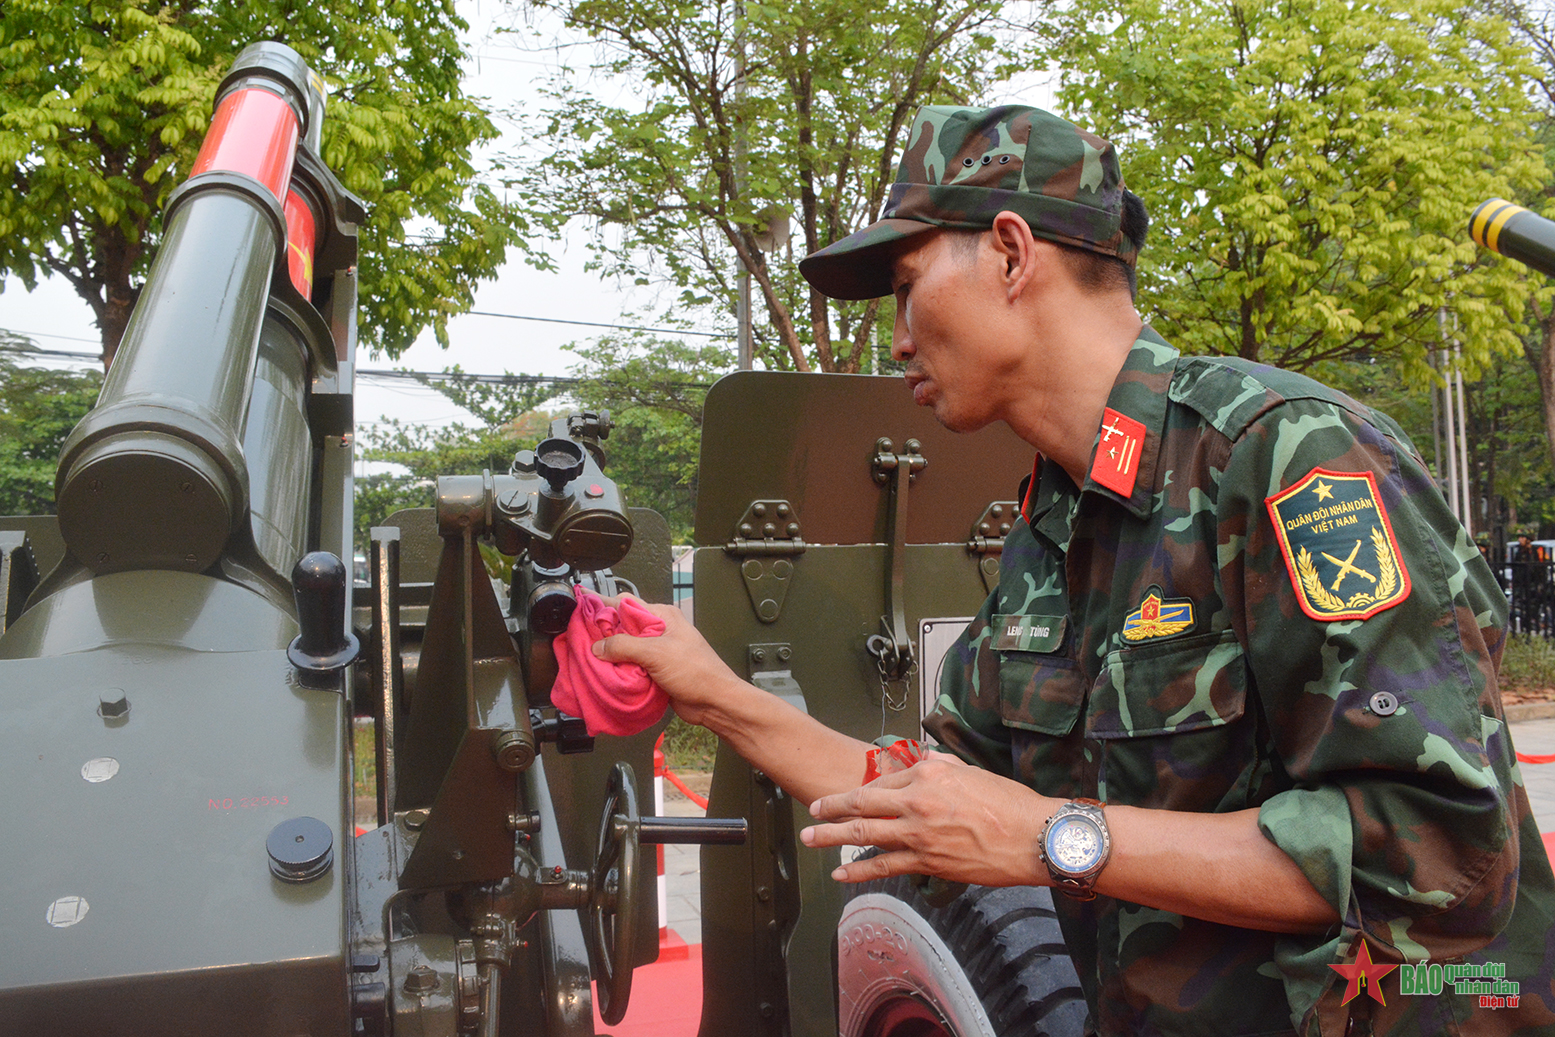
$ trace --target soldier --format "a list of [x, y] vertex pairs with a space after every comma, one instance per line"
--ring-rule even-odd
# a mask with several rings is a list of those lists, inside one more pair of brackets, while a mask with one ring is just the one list
[[[685, 720], [706, 725], [801, 800], [822, 823], [802, 834], [807, 846], [876, 845], [883, 853], [836, 870], [843, 882], [914, 872], [985, 885], [1051, 884], [1096, 1030], [1104, 1034], [1346, 1033], [1355, 1024], [1385, 1033], [1498, 1032], [1555, 1025], [1555, 991], [1544, 958], [1555, 918], [1555, 884], [1516, 769], [1495, 681], [1507, 609], [1495, 581], [1403, 433], [1386, 417], [1309, 379], [1231, 358], [1183, 358], [1141, 320], [1134, 306], [1134, 262], [1147, 222], [1108, 142], [1036, 108], [927, 108], [918, 113], [883, 219], [803, 261], [804, 276], [834, 298], [896, 297], [894, 347], [916, 401], [954, 431], [1005, 421], [1039, 452], [1002, 557], [1001, 583], [952, 651], [927, 728], [952, 752], [859, 786], [866, 748], [739, 680], [671, 608], [663, 638], [601, 641], [603, 658], [646, 665]], [[1426, 997], [1378, 982], [1395, 964], [1428, 960], [1475, 966], [1522, 985], [1518, 1006], [1491, 1010], [1439, 979]]]

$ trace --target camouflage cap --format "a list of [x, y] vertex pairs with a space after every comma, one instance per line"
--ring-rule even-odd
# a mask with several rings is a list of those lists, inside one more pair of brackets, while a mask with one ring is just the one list
[[1109, 142], [1047, 112], [1029, 106], [1004, 106], [985, 109], [928, 105], [919, 110], [909, 133], [908, 145], [879, 221], [804, 258], [799, 268], [808, 281], [826, 295], [841, 299], [868, 299], [891, 294], [889, 260], [895, 243], [935, 227], [985, 229], [1005, 209], [1023, 217], [1037, 237], [1118, 257], [1133, 266], [1136, 252], [1120, 231], [1124, 186], [1115, 150]]

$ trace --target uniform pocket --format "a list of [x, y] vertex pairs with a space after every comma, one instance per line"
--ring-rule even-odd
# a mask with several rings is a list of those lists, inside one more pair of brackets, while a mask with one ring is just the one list
[[1085, 723], [1085, 737], [1101, 741], [1098, 788], [1109, 802], [1158, 808], [1203, 811], [1235, 809], [1246, 805], [1247, 789], [1257, 763], [1255, 723], [1241, 722], [1247, 707], [1248, 683], [1244, 653], [1232, 630], [1113, 651], [1091, 692]]
[[1006, 726], [1061, 737], [1073, 731], [1084, 703], [1086, 681], [1073, 660], [1066, 655], [1068, 623], [1066, 616], [1024, 615], [997, 615], [993, 617], [993, 646], [998, 650], [1000, 687], [1000, 718]]
[[1246, 706], [1247, 679], [1244, 653], [1232, 630], [1118, 650], [1108, 654], [1106, 667], [1092, 692], [1086, 723], [1086, 736], [1099, 739], [1139, 737], [1190, 732], [1225, 725], [1242, 716]]

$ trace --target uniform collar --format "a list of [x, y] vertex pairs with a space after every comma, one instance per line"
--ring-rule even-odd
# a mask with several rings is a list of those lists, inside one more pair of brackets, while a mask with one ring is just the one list
[[1090, 473], [1095, 472], [1097, 452], [1101, 445], [1102, 430], [1098, 428], [1082, 492], [1099, 494], [1122, 504], [1138, 518], [1149, 515], [1156, 484], [1170, 386], [1179, 353], [1146, 325], [1131, 348], [1108, 397], [1106, 408], [1142, 424], [1145, 430], [1144, 442], [1139, 452], [1137, 474], [1131, 495], [1127, 497], [1097, 482]]

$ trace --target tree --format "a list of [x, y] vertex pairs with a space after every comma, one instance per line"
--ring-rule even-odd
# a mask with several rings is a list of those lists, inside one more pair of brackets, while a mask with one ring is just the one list
[[1467, 217], [1478, 202], [1497, 195], [1515, 199], [1541, 188], [1548, 172], [1529, 130], [1528, 57], [1503, 18], [1444, 0], [1079, 0], [1059, 18], [1053, 58], [1064, 71], [1060, 96], [1081, 120], [1120, 144], [1126, 177], [1153, 213], [1152, 239], [1142, 254], [1141, 294], [1154, 325], [1187, 352], [1229, 354], [1320, 374], [1333, 362], [1360, 356], [1400, 368], [1417, 384], [1431, 377], [1426, 354], [1439, 344], [1438, 315], [1444, 307], [1458, 314], [1470, 376], [1494, 354], [1517, 353], [1527, 291], [1509, 265], [1477, 253], [1466, 232]]
[[157, 217], [171, 192], [187, 176], [210, 118], [215, 89], [234, 57], [249, 41], [278, 40], [296, 48], [330, 87], [321, 157], [370, 208], [360, 241], [363, 343], [397, 356], [429, 324], [446, 346], [446, 320], [472, 305], [475, 282], [494, 273], [519, 235], [517, 215], [477, 181], [471, 150], [498, 135], [486, 112], [460, 89], [462, 52], [453, 0], [298, 3], [294, 0], [85, 0], [6, 0], [0, 24], [0, 202], [0, 270], [18, 275], [31, 290], [40, 274], [65, 277], [92, 308], [102, 333], [105, 365], [111, 361], [147, 272], [159, 234]]
[[[679, 308], [713, 307], [724, 328], [735, 311], [737, 270], [748, 270], [765, 323], [753, 321], [754, 350], [769, 368], [859, 371], [877, 339], [882, 303], [833, 304], [802, 281], [793, 262], [793, 249], [815, 250], [868, 223], [879, 212], [914, 109], [925, 103], [967, 101], [989, 81], [999, 0], [807, 0], [773, 5], [735, 0], [535, 0], [599, 46], [595, 74], [629, 81], [638, 100], [626, 107], [587, 94], [570, 68], [556, 74], [550, 109], [530, 119], [532, 140], [550, 142], [546, 153], [517, 158], [513, 179], [534, 225], [556, 235], [580, 217], [592, 228], [594, 264], [609, 275], [677, 288]], [[550, 256], [538, 245], [533, 260], [544, 265]]]
[[573, 347], [583, 361], [573, 372], [582, 378], [569, 393], [585, 409], [609, 409], [617, 425], [606, 444], [610, 475], [620, 485], [629, 505], [653, 508], [664, 516], [676, 542], [690, 542], [694, 528], [703, 404], [711, 383], [733, 366], [733, 356], [725, 345], [696, 345], [644, 335], [606, 336], [592, 345]]
[[78, 372], [25, 365], [22, 350], [32, 348], [29, 339], [0, 330], [0, 515], [54, 514], [54, 482], [60, 451], [70, 431], [95, 403], [101, 387], [102, 376], [94, 371]]

